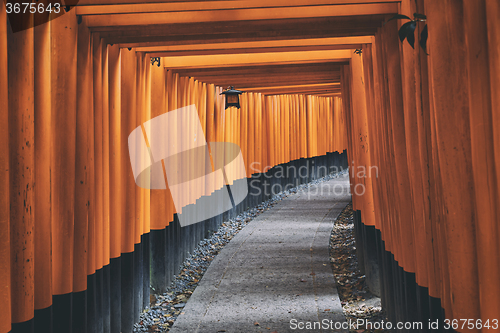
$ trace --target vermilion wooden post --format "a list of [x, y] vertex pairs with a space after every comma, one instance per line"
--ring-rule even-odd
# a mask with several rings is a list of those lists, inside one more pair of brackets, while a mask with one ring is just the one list
[[[151, 223], [150, 214], [150, 189], [141, 189], [142, 195], [142, 213], [141, 218], [143, 248], [143, 307], [147, 307], [150, 303], [150, 227]], [[143, 124], [151, 118], [150, 96], [151, 78], [151, 69], [150, 58], [143, 53], [140, 53], [138, 61], [141, 63], [140, 67], [141, 87], [140, 93], [141, 99], [140, 104], [138, 104], [138, 124]]]
[[313, 135], [314, 131], [314, 120], [313, 103], [313, 99], [311, 95], [307, 95], [306, 97], [307, 103], [307, 110], [306, 108], [307, 116], [307, 136], [306, 138], [308, 147], [307, 148], [307, 156], [308, 158], [313, 157], [315, 152], [314, 145]]
[[297, 114], [296, 95], [291, 95], [289, 100], [290, 102], [290, 156], [291, 160], [295, 160], [298, 159], [297, 154], [298, 143], [297, 138], [297, 121], [296, 116]]
[[370, 152], [372, 148], [371, 135], [368, 128], [368, 120], [365, 93], [364, 75], [362, 63], [362, 56], [354, 55], [351, 60], [352, 86], [352, 117], [353, 121], [352, 125], [354, 149], [358, 151], [357, 155], [358, 159], [357, 165], [361, 168], [351, 172], [356, 173], [358, 181], [362, 186], [361, 189], [356, 187], [353, 195], [357, 195], [361, 202], [363, 221], [365, 225], [373, 226], [376, 224], [375, 217], [375, 210], [373, 198], [372, 178], [370, 177], [372, 163], [370, 157]]
[[[221, 95], [222, 89], [221, 87], [215, 86], [215, 103], [214, 110], [215, 116], [214, 114], [215, 123], [214, 121], [215, 129], [215, 138], [217, 142], [224, 142], [224, 101]], [[218, 174], [216, 177], [216, 181], [217, 187], [213, 190], [218, 190], [220, 185], [224, 182], [222, 175]]]
[[102, 130], [103, 180], [103, 266], [109, 265], [111, 256], [110, 253], [110, 196], [110, 125], [109, 92], [109, 60], [108, 47], [105, 40], [102, 40]]
[[[143, 97], [144, 99], [143, 90], [144, 84], [143, 75], [144, 73], [143, 68], [142, 53], [136, 52], [135, 60], [136, 64], [136, 100], [135, 111], [136, 109], [135, 117], [136, 115], [135, 121], [136, 127], [142, 125], [142, 117], [144, 112], [143, 105]], [[135, 193], [135, 222], [134, 240], [135, 244], [139, 244], [141, 241], [141, 237], [144, 232], [144, 193], [145, 189], [135, 184], [135, 178], [134, 181], [134, 186], [136, 186]]]
[[129, 50], [124, 48], [120, 50], [121, 58], [121, 76], [120, 80], [121, 88], [120, 104], [121, 108], [120, 139], [121, 160], [119, 161], [121, 168], [121, 178], [120, 180], [122, 188], [121, 195], [122, 215], [121, 246], [121, 311], [121, 331], [132, 331], [137, 309], [133, 307], [138, 304], [138, 291], [142, 291], [142, 286], [136, 278], [140, 275], [134, 273], [142, 268], [134, 266], [140, 262], [135, 256], [143, 255], [135, 245], [136, 233], [138, 221], [136, 219], [136, 185], [131, 166], [129, 154], [128, 135], [138, 126], [136, 122], [136, 97], [137, 91], [136, 82], [137, 68], [136, 70], [137, 61], [135, 55], [135, 50]]
[[93, 50], [93, 104], [94, 120], [93, 124], [94, 128], [94, 163], [95, 177], [94, 179], [95, 193], [95, 269], [100, 270], [104, 265], [104, 241], [103, 236], [104, 232], [103, 228], [104, 224], [104, 188], [103, 165], [103, 139], [102, 84], [102, 40], [98, 34], [92, 34]]
[[[145, 74], [145, 88], [144, 86], [145, 97], [143, 109], [144, 110], [143, 119], [142, 123], [143, 123], [151, 119], [151, 85], [151, 67], [149, 57], [144, 56], [143, 61], [144, 68]], [[145, 206], [144, 233], [149, 233], [151, 229], [151, 190], [145, 190]]]
[[137, 188], [133, 174], [130, 161], [128, 142], [128, 137], [133, 130], [138, 126], [137, 121], [136, 109], [137, 105], [137, 85], [136, 87], [137, 62], [134, 50], [121, 49], [121, 131], [120, 135], [121, 147], [121, 157], [122, 177], [121, 184], [126, 190], [122, 191], [123, 213], [123, 219], [121, 245], [121, 253], [129, 253], [133, 252], [138, 228], [135, 226], [138, 222], [135, 217], [136, 213], [136, 190]]
[[[94, 86], [95, 80], [93, 76], [94, 69], [93, 64], [94, 57], [93, 50], [94, 40], [91, 32], [88, 37], [89, 48], [88, 50], [89, 64], [88, 68], [90, 79], [86, 82], [88, 83], [89, 109], [87, 113], [87, 154], [88, 162], [87, 166], [88, 172], [88, 176], [87, 180], [88, 184], [89, 197], [88, 206], [88, 239], [87, 246], [88, 250], [87, 257], [87, 274], [86, 278], [88, 282], [87, 289], [87, 302], [80, 305], [86, 306], [87, 322], [82, 329], [92, 330], [97, 328], [97, 323], [100, 318], [99, 312], [97, 311], [100, 294], [97, 289], [97, 282], [98, 276], [96, 273], [96, 221], [95, 192], [96, 188], [95, 179], [95, 158], [94, 105]], [[85, 25], [81, 28], [89, 29]]]
[[[151, 233], [151, 285], [157, 292], [165, 292], [166, 288], [166, 271], [165, 248], [166, 234], [165, 227], [168, 223], [166, 205], [167, 201], [165, 189], [150, 189]], [[158, 67], [156, 65], [146, 64], [150, 67], [151, 73], [151, 83], [150, 97], [151, 113], [150, 120], [165, 113], [166, 102], [165, 95], [165, 70], [163, 66]], [[156, 147], [165, 144], [152, 139], [157, 137], [156, 133], [147, 138], [150, 147]], [[167, 182], [163, 162], [160, 162], [163, 168], [163, 182]], [[145, 133], [150, 133], [149, 129], [145, 127]]]
[[123, 222], [122, 208], [123, 210], [121, 168], [121, 101], [121, 51], [116, 44], [112, 46], [108, 45], [109, 93], [109, 167], [110, 203], [110, 254], [111, 258], [118, 258], [121, 253], [121, 233]]
[[38, 26], [34, 29], [35, 37], [34, 41], [35, 63], [34, 84], [35, 140], [35, 178], [36, 182], [35, 191], [36, 231], [34, 235], [35, 239], [35, 251], [36, 255], [35, 266], [35, 309], [46, 309], [52, 305], [52, 282], [51, 225], [51, 198], [50, 194], [51, 184], [51, 157], [51, 73], [50, 22]]
[[[355, 193], [354, 188], [355, 182], [356, 184], [355, 172], [353, 172], [354, 163], [356, 156], [356, 151], [353, 146], [352, 131], [351, 102], [351, 90], [350, 77], [348, 73], [350, 72], [349, 66], [345, 65], [341, 67], [341, 78], [342, 100], [342, 108], [345, 115], [346, 120], [345, 124], [346, 128], [347, 151], [351, 194]], [[358, 204], [357, 196], [352, 196], [352, 202], [353, 210], [357, 210]]]
[[87, 275], [90, 276], [95, 274], [96, 268], [96, 211], [95, 196], [96, 190], [95, 178], [96, 174], [95, 161], [95, 138], [96, 134], [94, 128], [95, 124], [94, 115], [94, 88], [95, 80], [93, 76], [94, 68], [93, 63], [94, 57], [93, 50], [94, 40], [91, 33], [89, 36], [89, 65], [88, 69], [90, 77], [88, 81], [88, 91], [90, 102], [87, 114], [87, 123], [88, 167], [88, 176], [89, 198], [88, 207], [89, 211], [88, 220], [88, 243], [87, 266]]
[[[195, 80], [192, 77], [187, 80], [186, 100], [187, 102], [186, 106], [193, 105], [197, 107], [198, 93]], [[193, 150], [189, 155], [188, 171], [189, 177], [188, 179], [192, 179], [194, 174], [195, 166], [194, 164], [197, 158]], [[188, 128], [190, 133], [190, 137], [193, 137], [198, 119], [196, 119], [196, 114], [188, 114]], [[197, 197], [198, 192], [193, 182], [191, 182], [189, 188], [189, 204], [195, 204]]]
[[[490, 88], [492, 101], [491, 104], [491, 108], [494, 142], [499, 142], [500, 138], [500, 119], [499, 112], [500, 108], [499, 104], [500, 100], [498, 94], [494, 93], [500, 89], [500, 80], [499, 76], [500, 72], [500, 61], [499, 57], [500, 53], [500, 43], [499, 22], [494, 19], [495, 15], [500, 12], [500, 8], [499, 4], [491, 1], [487, 1], [486, 5], [488, 37], [489, 62], [490, 76]], [[500, 146], [495, 144], [495, 152], [494, 150], [497, 186], [496, 199], [497, 207], [500, 207]], [[497, 228], [497, 239], [500, 239], [500, 228]], [[497, 221], [500, 214], [500, 210], [497, 209]], [[500, 264], [500, 248], [498, 254]]]
[[381, 215], [382, 238], [385, 243], [385, 250], [394, 253], [396, 238], [396, 228], [392, 228], [391, 210], [388, 205], [389, 199], [389, 184], [381, 180], [391, 173], [390, 166], [386, 166], [386, 159], [388, 155], [388, 142], [386, 130], [387, 116], [385, 110], [385, 98], [383, 97], [385, 93], [384, 77], [382, 63], [382, 48], [381, 33], [377, 32], [373, 47], [372, 57], [373, 65], [374, 91], [374, 99], [375, 125], [377, 136], [377, 141], [378, 164], [381, 182], [379, 182], [380, 188], [378, 195], [378, 199], [381, 204], [379, 211]]
[[[208, 149], [211, 155], [211, 151], [210, 142], [215, 142], [216, 138], [215, 127], [215, 86], [212, 84], [207, 84], [207, 88], [206, 121], [206, 138], [209, 145]], [[215, 190], [215, 176], [208, 176], [206, 185], [207, 189], [206, 194], [209, 195]], [[214, 167], [212, 158], [211, 160], [212, 172]]]
[[302, 158], [306, 158], [307, 156], [307, 141], [306, 139], [307, 131], [306, 110], [304, 98], [306, 96], [302, 95], [299, 95], [299, 109], [300, 143], [300, 157]]
[[268, 110], [269, 120], [269, 134], [270, 140], [269, 145], [270, 167], [273, 167], [279, 163], [277, 157], [277, 150], [278, 140], [276, 130], [276, 105], [275, 96], [268, 96], [267, 104], [266, 106]]
[[239, 136], [238, 141], [240, 142], [240, 146], [245, 165], [246, 173], [247, 177], [251, 177], [251, 172], [249, 166], [248, 151], [247, 146], [248, 148], [248, 137], [249, 115], [250, 109], [249, 102], [250, 102], [248, 93], [243, 93], [240, 97], [240, 110], [238, 110], [238, 114], [240, 122], [236, 125], [239, 127]]
[[261, 173], [264, 167], [265, 161], [264, 163], [263, 154], [264, 150], [263, 145], [263, 140], [264, 136], [262, 120], [262, 93], [254, 93], [254, 118], [255, 124], [254, 122], [255, 134], [255, 148], [253, 152], [256, 164], [255, 163], [256, 172]]
[[[10, 190], [8, 191], [1, 191], [0, 196], [0, 298], [4, 300], [0, 305], [0, 331], [7, 332], [11, 330], [11, 281], [10, 253], [11, 249], [10, 236]], [[8, 82], [7, 21], [5, 4], [3, 1], [0, 5], [0, 110], [7, 110], [9, 109], [8, 92], [9, 85]], [[0, 112], [0, 151], [9, 152], [9, 112]], [[0, 188], [9, 189], [9, 153], [0, 155]]]
[[449, 281], [447, 247], [447, 243], [445, 233], [443, 203], [442, 181], [440, 172], [436, 133], [436, 123], [434, 115], [434, 109], [432, 89], [433, 83], [430, 79], [431, 75], [429, 71], [429, 123], [431, 134], [431, 147], [429, 157], [431, 168], [429, 175], [429, 180], [431, 188], [430, 194], [431, 210], [431, 215], [433, 237], [439, 241], [433, 243], [433, 250], [435, 254], [434, 270], [438, 277], [436, 289], [437, 294], [434, 294], [432, 289], [429, 290], [430, 296], [441, 299], [441, 306], [446, 309], [449, 309], [449, 298], [445, 295], [449, 295]]
[[75, 242], [74, 247], [73, 292], [81, 292], [87, 289], [87, 257], [88, 253], [89, 205], [90, 200], [89, 193], [89, 164], [88, 127], [92, 125], [88, 123], [89, 118], [88, 114], [92, 112], [92, 93], [90, 83], [92, 79], [91, 56], [91, 42], [88, 27], [81, 23], [78, 28], [77, 77], [78, 77], [77, 88], [76, 148], [75, 201]]
[[285, 116], [284, 123], [285, 129], [284, 134], [285, 134], [284, 138], [285, 144], [285, 162], [287, 163], [291, 161], [292, 160], [291, 149], [291, 128], [290, 130], [291, 122], [291, 115], [292, 109], [291, 100], [289, 95], [285, 95], [286, 104], [285, 107]]
[[280, 100], [280, 96], [274, 95], [273, 98], [274, 121], [275, 137], [275, 155], [276, 159], [275, 164], [276, 165], [283, 163], [283, 154], [284, 150], [282, 148], [283, 144], [282, 121], [281, 122], [282, 116], [282, 104]]
[[477, 241], [477, 262], [481, 318], [484, 322], [493, 320], [500, 311], [500, 299], [496, 296], [500, 294], [500, 264], [500, 247], [498, 243], [498, 221], [500, 216], [498, 209], [498, 194], [495, 186], [491, 186], [497, 178], [494, 162], [495, 153], [493, 127], [492, 102], [490, 84], [490, 75], [496, 75], [495, 71], [491, 71], [489, 59], [491, 53], [478, 51], [498, 47], [488, 43], [487, 18], [487, 9], [485, 1], [464, 1], [464, 22], [465, 40], [468, 52], [467, 56], [469, 83], [469, 110], [471, 137], [471, 151], [475, 192], [476, 237]]
[[276, 136], [278, 145], [277, 146], [277, 153], [278, 159], [277, 164], [281, 164], [285, 162], [285, 118], [285, 109], [284, 94], [276, 96], [276, 117], [275, 121], [276, 129]]
[[[379, 117], [381, 121], [379, 130], [382, 136], [384, 156], [380, 167], [384, 173], [384, 177], [393, 177], [396, 171], [394, 163], [389, 159], [390, 155], [394, 150], [393, 143], [393, 137], [389, 131], [391, 120], [390, 115], [387, 111], [390, 106], [389, 90], [387, 80], [382, 80], [387, 75], [384, 63], [386, 56], [384, 43], [386, 42], [385, 35], [381, 32], [378, 37], [380, 41], [377, 48], [378, 71], [377, 77], [380, 89], [379, 93], [381, 106], [379, 110]], [[386, 244], [389, 251], [393, 254], [396, 261], [402, 261], [400, 247], [400, 232], [396, 217], [397, 204], [388, 204], [392, 202], [396, 203], [395, 187], [391, 184], [385, 182], [385, 193], [384, 198], [387, 203], [385, 212], [386, 212], [387, 229], [390, 234], [390, 241]]]
[[279, 149], [280, 159], [280, 163], [286, 163], [287, 154], [286, 153], [286, 149], [287, 145], [286, 141], [287, 137], [286, 128], [286, 95], [281, 95], [277, 96], [278, 104], [278, 119], [277, 123], [279, 131], [279, 138], [280, 142]]
[[72, 324], [74, 333], [87, 331], [87, 285], [89, 242], [89, 221], [90, 185], [89, 173], [90, 167], [88, 130], [94, 124], [89, 124], [89, 115], [92, 111], [92, 86], [91, 42], [89, 28], [83, 22], [78, 25], [77, 64], [77, 88], [76, 92], [77, 106], [76, 131], [75, 192], [75, 215], [73, 271], [73, 313]]
[[[198, 89], [200, 96], [198, 111], [199, 119], [204, 134], [204, 138], [206, 141], [207, 135], [207, 83], [198, 82]], [[202, 184], [203, 188], [202, 195], [210, 195], [209, 184], [206, 182]], [[209, 159], [209, 155], [205, 155], [205, 150], [200, 156], [200, 160], [205, 164], [206, 159]], [[207, 179], [208, 181], [208, 176]], [[173, 204], [172, 207], [173, 209]]]
[[[446, 210], [445, 224], [450, 282], [450, 293], [444, 296], [448, 297], [447, 317], [460, 319], [467, 316], [479, 319], [479, 298], [475, 228], [476, 220], [474, 207], [475, 189], [472, 180], [460, 182], [456, 179], [470, 179], [472, 171], [471, 141], [469, 115], [469, 90], [467, 85], [468, 79], [466, 56], [465, 52], [455, 52], [465, 48], [464, 31], [460, 29], [451, 35], [445, 32], [464, 21], [462, 4], [451, 1], [437, 2], [427, 1], [426, 8], [429, 22], [433, 22], [428, 42], [429, 48], [433, 50], [430, 54], [430, 65], [434, 111], [436, 126], [437, 145], [442, 182], [443, 203]], [[441, 16], [443, 12], [447, 19]]]
[[[426, 230], [424, 202], [425, 198], [423, 192], [423, 182], [421, 174], [420, 149], [419, 131], [418, 126], [419, 120], [421, 101], [419, 101], [420, 78], [416, 71], [415, 65], [418, 63], [419, 52], [424, 52], [418, 47], [414, 49], [408, 43], [404, 43], [401, 48], [402, 54], [401, 58], [403, 103], [407, 161], [409, 181], [409, 188], [411, 191], [412, 207], [411, 218], [414, 225], [414, 247], [416, 282], [421, 286], [427, 286], [427, 261], [432, 259], [427, 257], [427, 253], [426, 248], [432, 244], [426, 244]], [[411, 15], [416, 12], [416, 8], [411, 8], [410, 0], [402, 2], [401, 12], [405, 15]]]
[[110, 278], [111, 265], [110, 264], [110, 181], [109, 177], [110, 173], [110, 158], [109, 154], [110, 134], [109, 128], [110, 124], [109, 105], [109, 95], [108, 48], [105, 38], [101, 42], [102, 59], [101, 63], [102, 95], [101, 101], [102, 105], [101, 119], [102, 123], [102, 156], [103, 194], [102, 198], [103, 202], [103, 220], [102, 224], [103, 252], [103, 295], [102, 300], [103, 322], [103, 330], [108, 332], [111, 328]]
[[34, 228], [35, 208], [34, 203], [35, 195], [33, 186], [34, 182], [34, 64], [34, 29], [26, 29], [14, 34], [8, 26], [7, 40], [8, 44], [8, 108], [3, 111], [8, 110], [8, 146], [10, 183], [10, 242], [11, 248], [10, 255], [10, 262], [12, 303], [12, 323], [22, 323], [32, 319], [34, 314]]
[[76, 120], [77, 82], [77, 43], [78, 27], [77, 20], [74, 10], [51, 21], [51, 72], [52, 80], [51, 91], [52, 95], [51, 130], [51, 180], [52, 260], [52, 272], [53, 282], [54, 302], [54, 331], [71, 331], [72, 316], [71, 303], [71, 294], [73, 290], [74, 239], [75, 199]]
[[[490, 86], [492, 102], [491, 101], [492, 113], [492, 121], [494, 142], [500, 142], [500, 96], [495, 92], [500, 90], [500, 43], [499, 22], [495, 18], [500, 11], [500, 4], [493, 1], [486, 1], [486, 17], [488, 36], [489, 67], [491, 72], [490, 79]], [[494, 154], [495, 162], [495, 170], [497, 183], [496, 206], [500, 207], [500, 146], [494, 145], [495, 150]], [[500, 228], [497, 228], [497, 239], [500, 239]], [[500, 213], [497, 209], [497, 218]], [[500, 249], [498, 254], [500, 257]]]
[[[433, 226], [435, 221], [432, 220], [433, 209], [431, 209], [434, 193], [431, 188], [434, 184], [433, 171], [432, 172], [433, 158], [430, 112], [429, 86], [428, 57], [424, 52], [419, 51], [419, 56], [416, 65], [416, 79], [420, 81], [420, 85], [415, 85], [416, 102], [420, 107], [422, 111], [417, 113], [418, 131], [419, 131], [420, 163], [423, 187], [424, 208], [425, 220], [424, 218], [425, 229], [427, 260], [427, 286], [429, 289], [429, 296], [438, 297], [440, 285], [439, 271], [436, 267], [439, 265], [439, 261], [437, 243], [433, 241], [434, 233]], [[423, 7], [424, 0], [419, 0], [417, 12], [424, 12]]]
[[[165, 90], [166, 88], [165, 97], [165, 111], [169, 112], [177, 109], [177, 91], [176, 93], [178, 79], [171, 73], [173, 72], [165, 70]], [[165, 196], [167, 208], [168, 219], [167, 224], [173, 221], [174, 215], [176, 211], [170, 190], [168, 186], [168, 179], [167, 181], [167, 188]], [[169, 130], [174, 133], [174, 137], [177, 137], [177, 135], [179, 128], [173, 128]], [[175, 266], [173, 269], [177, 269]]]
[[110, 322], [111, 332], [121, 332], [121, 244], [123, 220], [123, 204], [122, 189], [123, 191], [121, 172], [122, 174], [121, 159], [121, 92], [121, 51], [116, 44], [112, 46], [107, 44], [108, 56], [108, 80], [109, 102], [109, 181], [110, 247], [110, 302], [111, 318]]

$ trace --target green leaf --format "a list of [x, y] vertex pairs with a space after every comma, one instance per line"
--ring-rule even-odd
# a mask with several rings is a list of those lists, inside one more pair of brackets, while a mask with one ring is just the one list
[[413, 15], [416, 20], [417, 18], [420, 19], [426, 20], [426, 15], [417, 13], [414, 13]]
[[428, 37], [428, 32], [427, 25], [425, 25], [421, 33], [420, 39], [419, 43], [423, 50], [427, 53], [426, 48], [426, 44]]
[[411, 22], [406, 22], [406, 23], [402, 25], [398, 32], [401, 43], [402, 42], [406, 39], [409, 34], [413, 34], [416, 27], [416, 22], [414, 21], [409, 21]]
[[411, 20], [411, 18], [405, 15], [399, 14], [397, 14], [384, 23], [384, 25], [388, 22], [392, 20], [399, 19], [406, 19]]

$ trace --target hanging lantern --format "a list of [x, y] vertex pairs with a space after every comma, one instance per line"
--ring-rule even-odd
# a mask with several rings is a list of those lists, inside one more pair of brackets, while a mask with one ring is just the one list
[[242, 92], [243, 91], [236, 90], [232, 87], [228, 88], [227, 90], [220, 93], [225, 95], [225, 110], [229, 107], [233, 106], [239, 109], [240, 109], [239, 96]]

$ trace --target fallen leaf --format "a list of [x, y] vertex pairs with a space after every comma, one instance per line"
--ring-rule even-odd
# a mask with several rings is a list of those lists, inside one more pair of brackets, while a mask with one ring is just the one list
[[323, 311], [328, 312], [326, 311], [331, 311], [331, 309], [326, 309]]
[[260, 324], [257, 322], [254, 323], [255, 326], [259, 326]]

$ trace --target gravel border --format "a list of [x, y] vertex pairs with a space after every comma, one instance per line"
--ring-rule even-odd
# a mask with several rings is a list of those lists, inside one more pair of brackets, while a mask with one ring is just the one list
[[[352, 201], [343, 210], [337, 218], [333, 227], [330, 239], [330, 259], [340, 298], [344, 314], [348, 321], [355, 322], [361, 318], [366, 325], [366, 321], [374, 323], [383, 321], [387, 323], [387, 319], [381, 305], [380, 298], [371, 294], [365, 282], [365, 275], [362, 275], [358, 268], [358, 261], [356, 253], [356, 248], [354, 232], [354, 220], [352, 206]], [[390, 332], [385, 330], [369, 330], [363, 325], [349, 332]]]
[[279, 193], [270, 199], [240, 214], [236, 217], [225, 222], [214, 232], [207, 238], [199, 242], [192, 254], [188, 254], [188, 258], [181, 264], [179, 274], [175, 276], [173, 281], [164, 294], [154, 294], [153, 289], [150, 298], [150, 307], [145, 309], [141, 314], [139, 323], [134, 324], [134, 328], [133, 332], [168, 332], [173, 325], [177, 317], [181, 314], [186, 303], [211, 263], [215, 257], [228, 242], [244, 227], [257, 216], [273, 207], [280, 201], [289, 196], [297, 193], [319, 183], [327, 181], [348, 174], [348, 169], [343, 171], [323, 177], [306, 184], [301, 185]]

